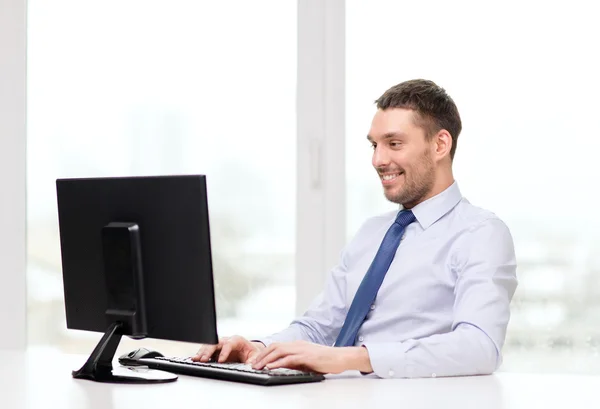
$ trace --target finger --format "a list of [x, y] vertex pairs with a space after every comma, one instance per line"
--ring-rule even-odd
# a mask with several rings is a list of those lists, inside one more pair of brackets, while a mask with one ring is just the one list
[[195, 356], [191, 359], [194, 361], [200, 361], [204, 362], [208, 361], [211, 355], [216, 351], [218, 346], [212, 345], [204, 345], [203, 347], [199, 349]]
[[266, 367], [269, 369], [285, 368], [292, 369], [297, 369], [301, 367], [306, 367], [303, 363], [300, 355], [288, 355], [269, 363]]
[[293, 355], [294, 351], [287, 346], [278, 346], [271, 351], [255, 363], [253, 366], [254, 369], [261, 369], [271, 363], [281, 358], [289, 355]]
[[193, 359], [197, 359], [199, 360], [200, 358], [210, 346], [203, 344], [205, 345], [201, 345], [196, 353], [193, 357]]
[[256, 357], [257, 362], [261, 360], [275, 349], [280, 348], [281, 344], [276, 342], [272, 343], [267, 347], [259, 351]]
[[300, 355], [289, 355], [283, 358], [277, 360], [267, 365], [269, 370], [281, 368], [293, 369], [298, 370], [304, 372], [310, 372], [319, 374], [323, 374], [325, 373], [315, 369], [308, 361], [306, 356]]
[[249, 353], [245, 361], [246, 364], [254, 364], [259, 353], [259, 351], [254, 351]]
[[250, 342], [250, 346], [247, 351], [245, 362], [249, 364], [254, 364], [257, 360], [258, 357], [261, 353], [266, 347], [263, 343], [262, 345], [261, 343], [262, 347], [257, 346]]
[[230, 354], [232, 349], [230, 344], [228, 343], [229, 344], [225, 344], [221, 350], [218, 356], [217, 361], [221, 363], [226, 361]]
[[196, 361], [208, 362], [215, 353], [216, 351], [222, 349], [223, 343], [227, 341], [228, 337], [221, 337], [216, 345], [212, 344], [205, 344], [201, 345], [201, 346], [196, 354], [191, 360]]
[[195, 355], [193, 355], [192, 359], [198, 358], [202, 355], [205, 348], [204, 344], [203, 346], [202, 344], [198, 350]]
[[231, 342], [226, 342], [223, 346], [219, 355], [218, 356], [218, 362], [222, 363], [226, 361], [229, 357], [233, 349], [234, 349], [235, 343]]
[[206, 349], [211, 347], [214, 345], [206, 344], [201, 344], [198, 349], [197, 353], [195, 354], [198, 356], [203, 354]]
[[265, 359], [265, 357], [272, 353], [276, 348], [278, 348], [279, 344], [275, 343], [273, 343], [261, 351], [255, 356], [253, 364], [253, 368], [255, 369], [262, 369], [262, 366], [259, 368], [259, 364]]

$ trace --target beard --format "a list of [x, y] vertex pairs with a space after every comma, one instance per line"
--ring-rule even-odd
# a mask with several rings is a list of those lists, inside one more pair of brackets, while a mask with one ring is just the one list
[[404, 183], [401, 187], [394, 189], [384, 189], [384, 193], [387, 199], [391, 202], [402, 205], [409, 208], [420, 202], [433, 188], [435, 180], [435, 170], [433, 161], [429, 152], [427, 151], [417, 160], [417, 166], [408, 174], [402, 169], [398, 169], [403, 173], [404, 179]]

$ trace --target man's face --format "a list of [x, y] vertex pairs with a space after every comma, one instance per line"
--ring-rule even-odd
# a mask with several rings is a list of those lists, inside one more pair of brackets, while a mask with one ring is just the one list
[[372, 144], [374, 149], [372, 163], [380, 178], [386, 198], [392, 202], [404, 205], [406, 208], [410, 208], [424, 200], [433, 187], [435, 180], [435, 169], [432, 150], [432, 142], [426, 139], [425, 130], [415, 124], [413, 110], [398, 108], [391, 108], [384, 110], [378, 110], [373, 119], [368, 138]]

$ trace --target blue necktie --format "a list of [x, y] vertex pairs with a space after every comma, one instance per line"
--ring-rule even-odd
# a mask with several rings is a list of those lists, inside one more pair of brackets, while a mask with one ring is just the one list
[[411, 210], [406, 211], [400, 211], [395, 221], [387, 232], [381, 244], [375, 257], [363, 279], [357, 291], [347, 314], [345, 321], [338, 337], [335, 343], [335, 347], [353, 346], [359, 329], [375, 300], [378, 291], [381, 285], [398, 248], [402, 236], [406, 227], [416, 220]]

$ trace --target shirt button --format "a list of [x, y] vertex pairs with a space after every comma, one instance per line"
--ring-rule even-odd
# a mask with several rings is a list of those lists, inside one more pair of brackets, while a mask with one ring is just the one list
[[373, 303], [370, 307], [371, 310], [374, 310], [375, 309], [375, 305]]
[[359, 339], [359, 343], [360, 342], [364, 341], [364, 337], [363, 336], [359, 336], [358, 341]]
[[393, 377], [394, 375], [394, 371], [393, 370], [389, 370], [388, 374], [389, 374], [390, 377]]

